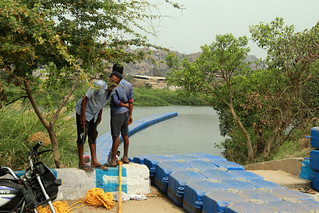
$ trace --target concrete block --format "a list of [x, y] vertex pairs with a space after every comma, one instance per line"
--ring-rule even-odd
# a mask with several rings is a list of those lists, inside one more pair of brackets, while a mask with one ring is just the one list
[[59, 190], [57, 200], [74, 200], [79, 199], [84, 197], [86, 193], [89, 189], [96, 188], [96, 184], [95, 179], [96, 179], [95, 172], [86, 172], [82, 170], [75, 168], [65, 168], [61, 169], [56, 169], [57, 173], [57, 177], [58, 179], [62, 179], [62, 183], [63, 183], [59, 188]]
[[[103, 192], [114, 192], [118, 191], [119, 181], [119, 167], [111, 167], [106, 171], [99, 169], [96, 170], [96, 186], [97, 188], [101, 188], [105, 191]], [[123, 167], [122, 170], [122, 191], [126, 193], [128, 193], [127, 188], [127, 179], [126, 168]]]
[[126, 164], [125, 163], [124, 168], [126, 168], [127, 178], [127, 188], [128, 194], [138, 194], [145, 195], [150, 193], [150, 187], [149, 170], [146, 165], [138, 164], [130, 162], [130, 164]]
[[[75, 168], [68, 168], [56, 169], [56, 175], [58, 179], [62, 179], [63, 184], [59, 188], [57, 200], [75, 200], [83, 198], [87, 192], [89, 190], [93, 188], [102, 188], [106, 192], [118, 192], [119, 180], [118, 173], [119, 175], [118, 167], [111, 167], [106, 171], [96, 168], [94, 172], [86, 172], [82, 170]], [[122, 173], [122, 191], [128, 194], [132, 194], [133, 195], [137, 194], [144, 195], [150, 193], [150, 188], [149, 169], [144, 165], [132, 163], [123, 166]]]

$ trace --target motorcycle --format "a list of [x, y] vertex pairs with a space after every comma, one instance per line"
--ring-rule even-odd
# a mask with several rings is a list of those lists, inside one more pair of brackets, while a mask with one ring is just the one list
[[38, 142], [37, 144], [30, 149], [28, 160], [29, 160], [29, 167], [21, 177], [18, 177], [10, 167], [4, 167], [0, 166], [0, 213], [9, 212], [21, 212], [19, 213], [28, 212], [38, 212], [36, 208], [42, 205], [43, 207], [48, 205], [52, 213], [56, 213], [52, 203], [52, 200], [56, 199], [58, 192], [58, 187], [62, 184], [61, 179], [57, 179], [49, 168], [42, 162], [38, 161], [38, 157], [42, 154], [46, 152], [53, 151], [51, 150], [46, 150], [38, 152], [38, 148], [44, 144], [42, 142]]

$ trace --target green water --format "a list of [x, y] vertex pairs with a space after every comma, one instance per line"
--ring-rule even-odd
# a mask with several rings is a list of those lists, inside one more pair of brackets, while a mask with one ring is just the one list
[[[177, 106], [153, 107], [141, 107], [135, 106], [133, 110], [133, 120], [135, 121], [156, 114], [160, 114], [166, 112], [177, 112], [178, 116], [169, 119], [153, 125], [134, 134], [130, 138], [129, 156], [132, 157], [140, 155], [153, 154], [174, 154], [197, 153], [206, 153], [218, 156], [222, 156], [221, 152], [224, 151], [214, 147], [214, 143], [218, 144], [225, 139], [219, 134], [219, 121], [215, 111], [210, 107]], [[110, 130], [110, 124], [109, 107], [106, 107], [103, 112], [102, 122], [98, 127], [99, 137]], [[123, 148], [121, 144], [119, 149], [123, 154]]]

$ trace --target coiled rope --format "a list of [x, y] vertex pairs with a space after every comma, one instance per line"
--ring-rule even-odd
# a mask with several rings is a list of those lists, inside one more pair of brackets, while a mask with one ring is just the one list
[[[106, 209], [110, 210], [111, 209], [116, 205], [115, 201], [113, 201], [113, 195], [109, 192], [105, 193], [103, 189], [99, 188], [93, 188], [89, 190], [88, 191], [83, 199], [73, 204], [69, 207], [66, 201], [57, 201], [53, 203], [56, 213], [72, 213], [71, 211], [76, 208], [80, 208], [87, 205], [101, 206], [103, 205]], [[37, 210], [40, 213], [51, 213], [49, 206], [43, 207], [38, 207]], [[76, 206], [77, 204], [81, 204], [80, 206]]]
[[[63, 213], [61, 212], [67, 213], [71, 213], [71, 211], [69, 209], [68, 205], [66, 201], [57, 201], [53, 203], [53, 206], [56, 212], [57, 213]], [[37, 209], [38, 213], [51, 213], [50, 207], [48, 206], [44, 207], [40, 206]]]

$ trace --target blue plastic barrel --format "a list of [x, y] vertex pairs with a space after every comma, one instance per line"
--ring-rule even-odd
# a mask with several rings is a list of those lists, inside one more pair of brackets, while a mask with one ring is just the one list
[[300, 178], [308, 180], [313, 180], [313, 171], [310, 166], [310, 158], [304, 158], [304, 160], [302, 161], [300, 173]]
[[315, 150], [311, 150], [310, 153], [310, 168], [314, 171], [319, 171], [319, 150], [313, 149]]
[[311, 146], [315, 148], [319, 148], [319, 127], [313, 127], [311, 130]]
[[313, 188], [317, 191], [319, 190], [319, 172], [315, 171], [313, 174], [313, 179], [312, 184]]

